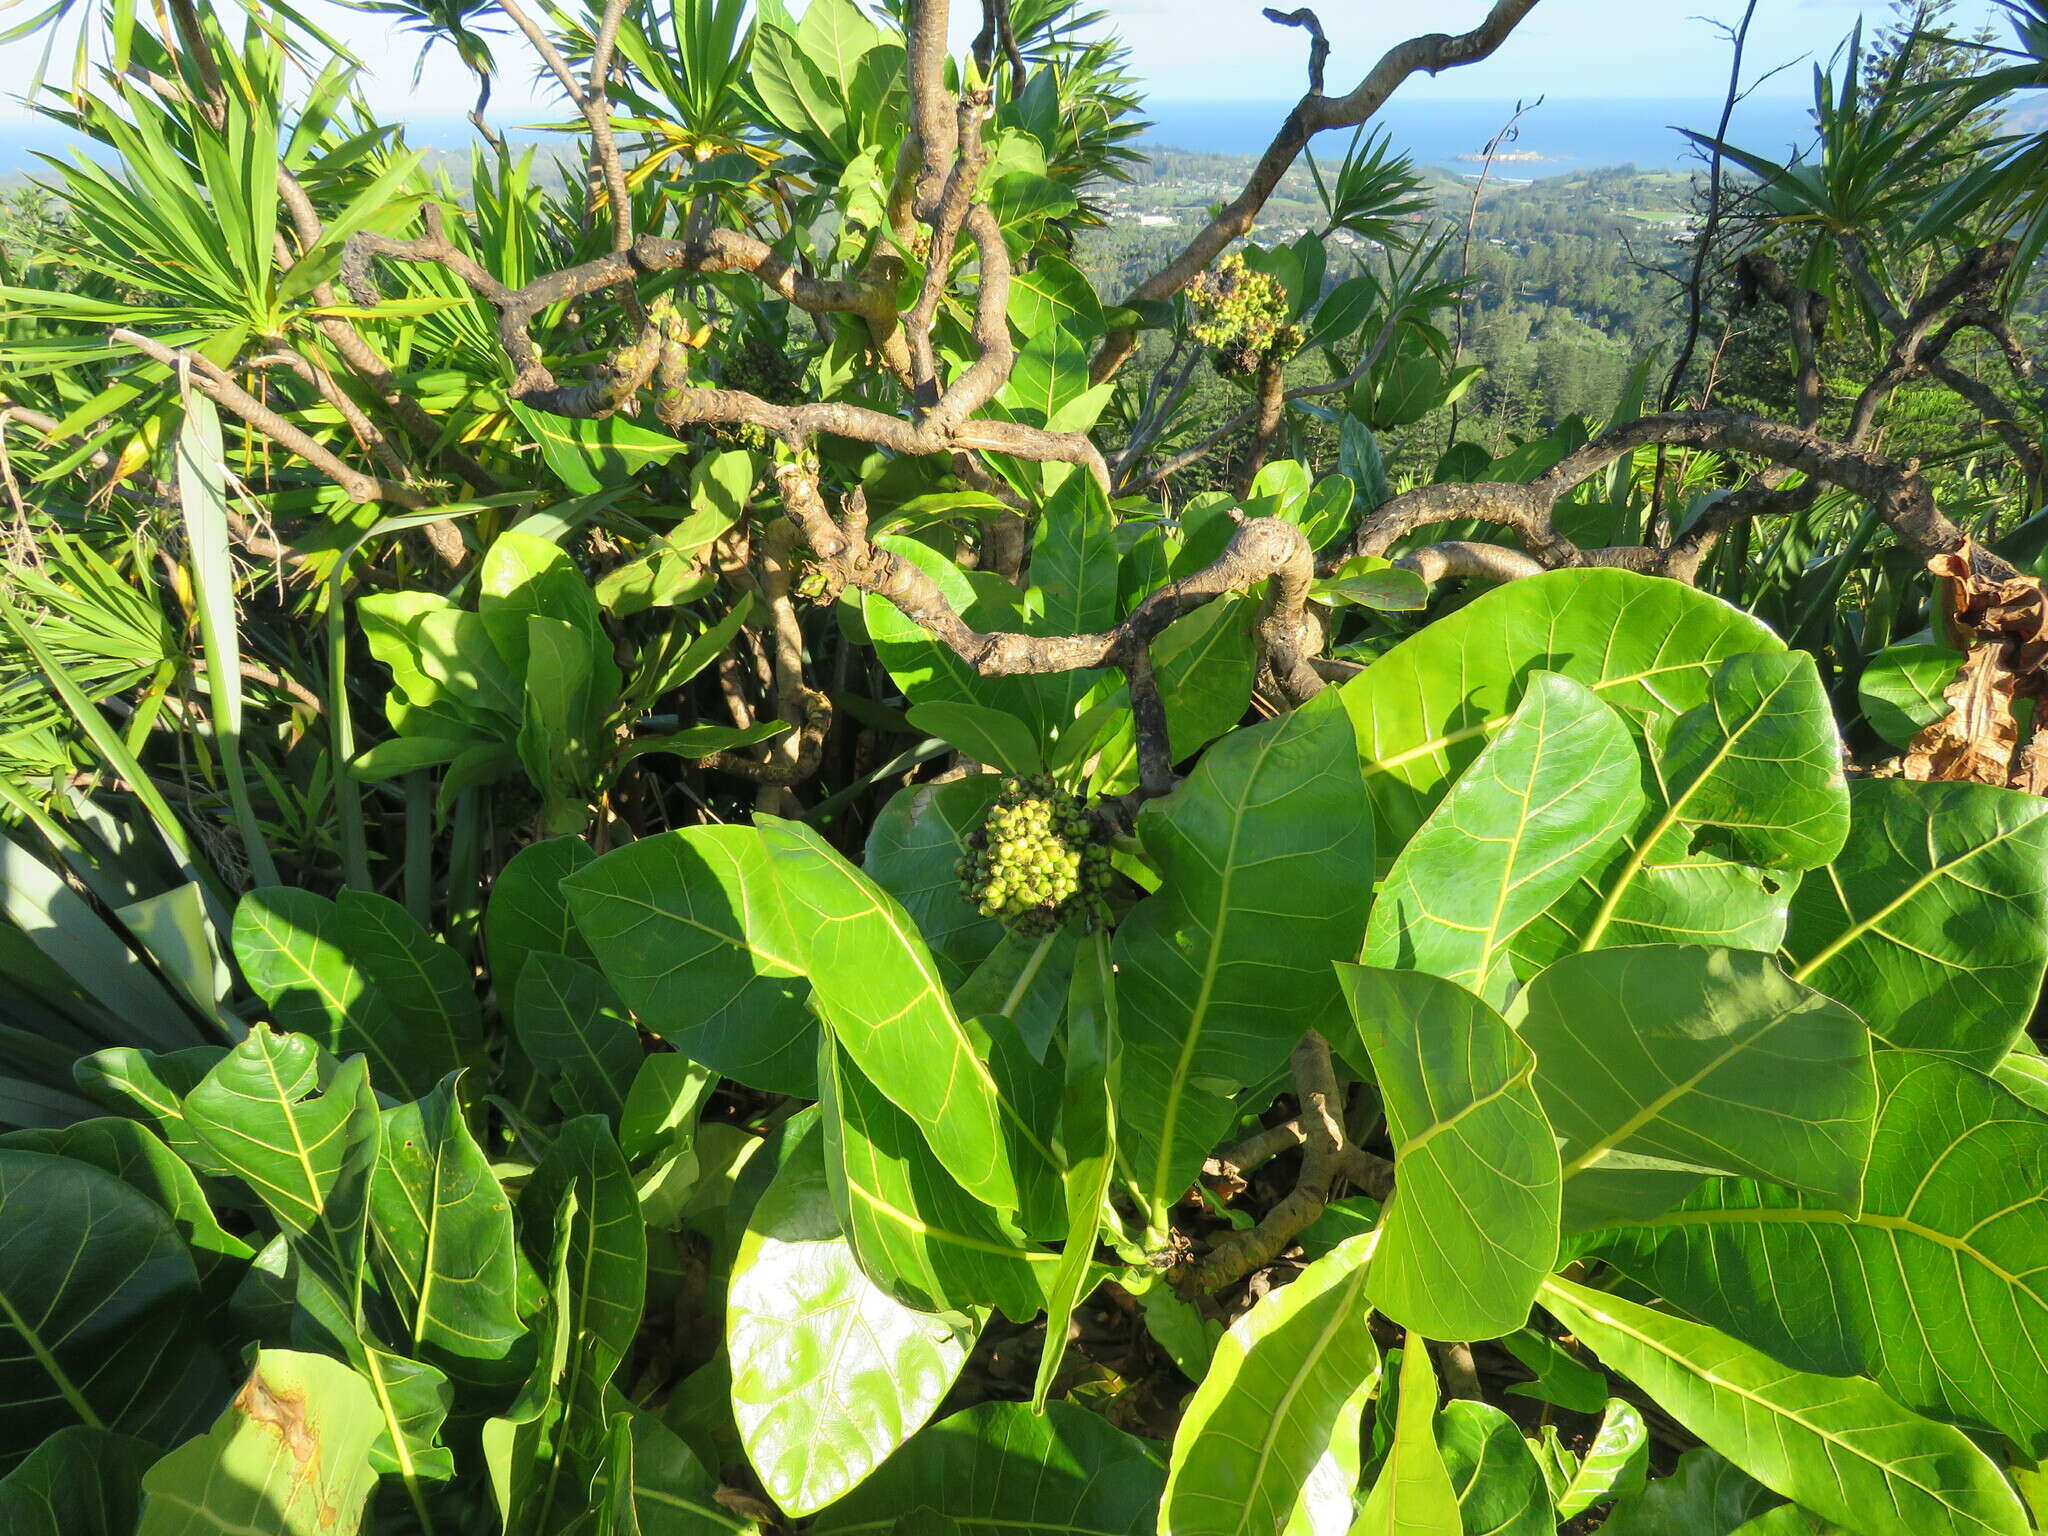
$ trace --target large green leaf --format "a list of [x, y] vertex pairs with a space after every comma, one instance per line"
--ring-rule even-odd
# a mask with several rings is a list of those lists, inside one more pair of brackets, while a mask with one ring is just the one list
[[1351, 1536], [1462, 1536], [1464, 1526], [1459, 1502], [1434, 1431], [1438, 1390], [1426, 1343], [1420, 1335], [1410, 1331], [1401, 1354], [1394, 1427], [1382, 1465]]
[[262, 1349], [247, 1381], [209, 1432], [180, 1446], [149, 1470], [143, 1481], [145, 1500], [138, 1536], [352, 1536], [359, 1528], [375, 1479], [369, 1453], [380, 1423], [371, 1385], [347, 1365], [322, 1355]]
[[69, 1424], [120, 1431], [167, 1445], [196, 1429], [217, 1406], [228, 1380], [200, 1331], [200, 1274], [169, 1212], [121, 1179], [97, 1167], [46, 1153], [0, 1149], [0, 1465], [29, 1450], [46, 1434]]
[[184, 1119], [182, 1100], [227, 1053], [224, 1046], [202, 1046], [166, 1053], [139, 1050], [132, 1047], [112, 1047], [79, 1059], [73, 1066], [73, 1075], [82, 1093], [105, 1107], [135, 1117], [153, 1127], [168, 1145], [202, 1174], [217, 1174], [229, 1171], [199, 1144]]
[[811, 1515], [849, 1492], [920, 1428], [951, 1388], [979, 1329], [960, 1313], [933, 1315], [912, 1310], [879, 1288], [863, 1273], [841, 1231], [826, 1178], [822, 1136], [814, 1129], [789, 1156], [754, 1209], [733, 1270], [726, 1321], [734, 1416], [748, 1457], [770, 1496], [789, 1516]]
[[611, 1424], [606, 1393], [639, 1332], [647, 1287], [648, 1244], [630, 1173], [606, 1120], [592, 1114], [568, 1122], [530, 1177], [519, 1199], [520, 1231], [530, 1252], [551, 1243], [536, 1259], [548, 1276], [547, 1303], [536, 1329], [540, 1343], [532, 1374], [513, 1405], [483, 1426], [481, 1446], [507, 1536], [552, 1536], [586, 1511], [589, 1489], [604, 1461]]
[[1369, 1234], [1347, 1240], [1303, 1270], [1293, 1282], [1267, 1293], [1222, 1337], [1208, 1371], [1185, 1407], [1175, 1436], [1161, 1515], [1160, 1536], [1239, 1536], [1250, 1531], [1275, 1536], [1285, 1525], [1346, 1404], [1378, 1377], [1381, 1356], [1368, 1328], [1367, 1285], [1378, 1236]]
[[1611, 864], [1586, 876], [1519, 948], [1536, 966], [1570, 949], [1678, 941], [1770, 950], [1783, 938], [1788, 877], [1834, 857], [1847, 833], [1849, 809], [1838, 735], [1812, 658], [1804, 653], [1762, 652], [1731, 656], [1713, 672], [1703, 701], [1678, 716], [1653, 715], [1647, 723], [1652, 809]]
[[891, 797], [877, 815], [867, 841], [863, 867], [868, 876], [896, 899], [910, 916], [954, 986], [994, 951], [1003, 934], [1000, 923], [985, 917], [963, 893], [957, 865], [967, 851], [966, 839], [978, 829], [1004, 782], [998, 774], [976, 774], [947, 783], [909, 788]]
[[1641, 1489], [1648, 1467], [1649, 1435], [1642, 1413], [1632, 1404], [1622, 1399], [1610, 1399], [1605, 1406], [1599, 1426], [1556, 1499], [1557, 1514], [1568, 1520], [1596, 1505]]
[[1043, 1308], [1060, 1256], [1023, 1243], [1000, 1225], [995, 1212], [962, 1189], [931, 1153], [916, 1124], [865, 1078], [837, 1045], [827, 1040], [820, 1065], [826, 1169], [842, 1227], [865, 1271], [903, 1304], [931, 1313], [993, 1304], [1015, 1321], [1027, 1321]]
[[[1520, 1033], [1537, 1055], [1537, 1093], [1561, 1141], [1569, 1204], [1585, 1199], [1580, 1215], [1598, 1217], [1598, 1201], [1626, 1201], [1644, 1159], [1771, 1180], [1805, 1190], [1838, 1209], [1854, 1209], [1869, 1148], [1876, 1096], [1868, 1030], [1842, 1005], [1786, 977], [1771, 958], [1754, 952], [1682, 946], [1646, 946], [1569, 955], [1537, 976], [1524, 993]], [[1652, 1172], [1642, 1187], [1658, 1209], [1685, 1192]], [[1594, 1183], [1583, 1192], [1576, 1181], [1589, 1174]]]
[[1835, 1375], [1868, 1375], [1907, 1408], [2003, 1432], [2036, 1458], [2048, 1453], [2048, 1266], [2048, 1119], [1976, 1072], [1936, 1056], [1886, 1051], [1876, 1056], [1881, 1095], [1860, 1214], [1829, 1209], [1788, 1189], [1736, 1180], [1714, 1180], [1674, 1212], [1603, 1237], [1601, 1253], [1692, 1314], [1801, 1369]]
[[1775, 870], [1804, 870], [1826, 862], [1838, 853], [1848, 832], [1849, 806], [1839, 738], [1813, 657], [1802, 651], [1739, 654], [1722, 662], [1710, 680], [1706, 700], [1677, 717], [1659, 743], [1657, 767], [1666, 801], [1664, 824], [1686, 827], [1698, 839], [1743, 863]]
[[464, 1118], [457, 1078], [450, 1077], [420, 1100], [385, 1110], [378, 1159], [371, 1181], [370, 1206], [378, 1253], [392, 1300], [401, 1309], [413, 1344], [429, 1357], [488, 1360], [503, 1358], [523, 1332], [515, 1302], [517, 1256], [510, 1204]]
[[528, 957], [541, 952], [591, 961], [593, 955], [578, 929], [562, 886], [564, 880], [590, 863], [595, 855], [579, 837], [559, 837], [529, 844], [510, 857], [493, 882], [483, 921], [484, 936], [500, 1010], [506, 1018], [517, 1018], [517, 986]]
[[1047, 1290], [1048, 1333], [1034, 1384], [1033, 1404], [1043, 1408], [1064, 1352], [1070, 1317], [1088, 1289], [1096, 1242], [1115, 1173], [1115, 1105], [1120, 1089], [1120, 1052], [1116, 1014], [1116, 985], [1108, 935], [1099, 931], [1084, 939], [1074, 970], [1066, 1014], [1064, 1078], [1060, 1112], [1058, 1153], [1067, 1218], [1062, 1255]]
[[299, 1034], [277, 1035], [260, 1024], [185, 1098], [184, 1117], [199, 1143], [252, 1189], [295, 1241], [294, 1253], [306, 1275], [326, 1288], [338, 1309], [353, 1316], [360, 1307], [370, 1176], [380, 1145], [379, 1114], [362, 1056], [338, 1065], [311, 1038]]
[[1557, 672], [1589, 688], [1639, 729], [1652, 712], [1681, 713], [1703, 702], [1722, 660], [1742, 652], [1784, 650], [1783, 643], [1755, 618], [1680, 583], [1616, 570], [1584, 570], [1546, 574], [1498, 587], [1397, 645], [1339, 691], [1357, 728], [1358, 746], [1386, 851], [1402, 848], [1490, 736], [1507, 724], [1535, 669]]
[[1557, 1144], [1534, 1087], [1535, 1056], [1490, 1006], [1455, 983], [1427, 973], [1339, 966], [1354, 1020], [1371, 1059], [1396, 1156], [1396, 1189], [1381, 1221], [1382, 1240], [1367, 1289], [1373, 1304], [1405, 1327], [1445, 1340], [1495, 1338], [1521, 1326], [1557, 1254], [1561, 1182]]
[[1020, 1210], [1030, 1184], [1050, 1182], [1055, 1164], [1050, 1147], [996, 1080], [988, 1031], [977, 1021], [959, 1019], [931, 955], [902, 906], [804, 825], [759, 815], [758, 820], [813, 987], [813, 1002], [835, 1038], [865, 1078], [914, 1119], [939, 1160], [967, 1192], [1000, 1211]]
[[269, 887], [248, 893], [236, 910], [232, 944], [245, 973], [284, 1031], [308, 1034], [339, 1055], [363, 1051], [375, 1066], [380, 1085], [418, 1097], [449, 1072], [481, 1059], [481, 1028], [467, 967], [456, 953], [430, 938], [401, 906], [373, 893], [344, 891], [337, 902], [294, 887]]
[[12, 1536], [134, 1536], [141, 1505], [141, 1479], [159, 1453], [146, 1441], [74, 1424], [46, 1437], [12, 1472], [0, 1480], [0, 1529]]
[[249, 1245], [222, 1227], [190, 1165], [150, 1129], [135, 1121], [108, 1117], [87, 1119], [59, 1128], [22, 1130], [0, 1138], [0, 1146], [46, 1153], [95, 1166], [120, 1179], [166, 1211], [188, 1246], [209, 1297], [217, 1297], [233, 1286], [253, 1254]]
[[1459, 1504], [1463, 1536], [1554, 1536], [1558, 1520], [1544, 1475], [1518, 1425], [1503, 1412], [1487, 1403], [1456, 1399], [1446, 1405], [1436, 1420], [1437, 1443]]
[[550, 1083], [555, 1100], [566, 1114], [603, 1114], [616, 1124], [636, 1074], [646, 1057], [638, 1031], [620, 1011], [611, 987], [592, 965], [561, 955], [541, 952], [527, 956], [512, 1018], [521, 1050]]
[[[1034, 527], [1030, 572], [1033, 602], [1028, 621], [1033, 633], [1067, 635], [1105, 632], [1117, 622], [1117, 549], [1114, 517], [1103, 490], [1091, 475], [1077, 469], [1066, 477], [1042, 507]], [[1032, 679], [1043, 733], [1056, 736], [1073, 720], [1078, 706], [1102, 678], [1097, 670], [1076, 670]], [[1094, 305], [1094, 295], [1076, 270], [1052, 256], [1053, 268], [1040, 267], [1035, 280], [1070, 290], [1081, 305]]]
[[1766, 1486], [1808, 1508], [1870, 1536], [2025, 1536], [2031, 1525], [2019, 1501], [1988, 1456], [1959, 1431], [1904, 1411], [1869, 1382], [1797, 1372], [1709, 1327], [1559, 1279], [1545, 1283], [1544, 1305], [1611, 1367], [1626, 1374], [1682, 1425]]
[[1601, 1530], [1616, 1536], [1665, 1536], [1682, 1531], [1688, 1536], [1729, 1536], [1747, 1521], [1779, 1502], [1777, 1497], [1714, 1450], [1697, 1447], [1680, 1455], [1675, 1471], [1668, 1477], [1650, 1480], [1644, 1489], [1618, 1501]]
[[645, 1028], [694, 1060], [754, 1088], [815, 1097], [818, 1024], [804, 1005], [811, 988], [803, 976], [803, 951], [786, 915], [768, 851], [752, 827], [704, 826], [644, 838], [613, 850], [560, 881], [580, 929], [608, 978]]
[[1590, 690], [1554, 673], [1534, 675], [1512, 719], [1463, 774], [1394, 861], [1368, 922], [1364, 959], [1370, 965], [1426, 971], [1448, 978], [1496, 1003], [1503, 1002], [1512, 976], [1505, 962], [1508, 942], [1607, 856], [1642, 812], [1641, 753], [1619, 716]]
[[1178, 1199], [1232, 1119], [1234, 1090], [1275, 1073], [1307, 1029], [1329, 1026], [1344, 1006], [1331, 963], [1355, 959], [1362, 941], [1371, 883], [1372, 836], [1348, 717], [1335, 706], [1315, 703], [1225, 738], [1172, 794], [1144, 806], [1137, 831], [1161, 876], [1160, 888], [1125, 916], [1114, 937], [1124, 1069], [1118, 1128], [1126, 1167], [1155, 1222]]
[[988, 1402], [954, 1415], [926, 1429], [850, 1496], [826, 1510], [813, 1528], [823, 1536], [851, 1536], [892, 1531], [899, 1516], [925, 1505], [968, 1536], [1154, 1536], [1164, 1473], [1153, 1446], [1119, 1430], [1094, 1413], [1055, 1400], [1041, 1417], [1023, 1403]]
[[2048, 800], [2011, 791], [1966, 784], [1864, 779], [1852, 791], [1853, 818], [1848, 842], [1834, 862], [1806, 877], [1796, 896], [1785, 950], [1796, 976], [1858, 1011], [1881, 1040], [1899, 1048], [1941, 1052], [1986, 1070], [2007, 1052], [2033, 1011], [2048, 958]]

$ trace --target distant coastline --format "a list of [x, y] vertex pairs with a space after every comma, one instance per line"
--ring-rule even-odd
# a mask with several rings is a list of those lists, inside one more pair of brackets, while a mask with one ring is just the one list
[[[1539, 176], [1630, 164], [1647, 171], [1684, 169], [1698, 160], [1690, 143], [1672, 124], [1709, 131], [1719, 116], [1719, 100], [1665, 99], [1552, 100], [1525, 116], [1517, 142], [1497, 163], [1530, 167]], [[1423, 166], [1475, 165], [1484, 146], [1514, 109], [1514, 102], [1477, 99], [1432, 99], [1425, 89], [1394, 98], [1374, 121]], [[1152, 126], [1141, 142], [1147, 146], [1216, 154], [1255, 155], [1264, 150], [1292, 102], [1159, 100], [1147, 104]], [[1754, 98], [1741, 106], [1731, 135], [1737, 143], [1775, 158], [1810, 138], [1807, 104], [1793, 98]], [[0, 117], [0, 176], [14, 176], [36, 168], [35, 152], [61, 155], [74, 140], [65, 130], [41, 118]], [[422, 117], [407, 123], [408, 139], [418, 147], [462, 151], [475, 141], [474, 132], [461, 117]], [[1349, 135], [1331, 131], [1314, 141], [1319, 159], [1340, 156]], [[556, 135], [520, 133], [508, 134], [516, 142], [561, 142]]]
[[[1568, 100], [1552, 97], [1523, 118], [1518, 140], [1497, 162], [1541, 167], [1542, 175], [1629, 164], [1644, 170], [1680, 170], [1699, 163], [1695, 146], [1678, 128], [1711, 133], [1723, 105], [1718, 99], [1630, 98]], [[1422, 165], [1451, 166], [1477, 163], [1484, 146], [1516, 108], [1512, 100], [1433, 98], [1421, 90], [1392, 99], [1373, 122]], [[1146, 110], [1154, 125], [1144, 143], [1204, 153], [1256, 155], [1264, 149], [1292, 103], [1227, 101], [1153, 100]], [[1810, 104], [1802, 98], [1758, 97], [1740, 105], [1729, 137], [1744, 148], [1775, 158], [1811, 140]], [[1333, 132], [1320, 136], [1313, 146], [1320, 159], [1341, 155], [1348, 134]]]

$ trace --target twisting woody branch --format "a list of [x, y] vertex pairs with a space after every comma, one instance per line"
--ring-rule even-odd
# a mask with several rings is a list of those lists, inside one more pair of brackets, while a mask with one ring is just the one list
[[[885, 598], [983, 676], [1116, 666], [1130, 678], [1146, 795], [1173, 781], [1148, 647], [1171, 620], [1218, 596], [1266, 588], [1257, 637], [1273, 693], [1298, 702], [1319, 690], [1319, 630], [1305, 608], [1315, 564], [1301, 531], [1272, 517], [1243, 520], [1215, 562], [1156, 591], [1112, 631], [1073, 637], [975, 631], [922, 570], [873, 542], [858, 490], [829, 511], [817, 456], [821, 439], [841, 439], [908, 456], [944, 456], [955, 474], [1010, 507], [983, 533], [981, 562], [1021, 578], [1030, 505], [982, 460], [985, 454], [1078, 468], [1109, 491], [1154, 488], [1225, 445], [1250, 439], [1237, 479], [1242, 494], [1282, 434], [1290, 407], [1350, 389], [1369, 376], [1393, 344], [1402, 316], [1388, 315], [1341, 378], [1289, 386], [1284, 350], [1256, 361], [1254, 398], [1235, 417], [1154, 465], [1146, 453], [1189, 373], [1147, 406], [1131, 443], [1106, 455], [1086, 431], [1059, 431], [989, 414], [1017, 364], [1010, 319], [1013, 261], [985, 188], [997, 77], [1015, 93], [1024, 70], [1006, 3], [984, 0], [974, 71], [949, 88], [946, 0], [911, 4], [904, 38], [908, 125], [884, 215], [894, 237], [846, 275], [819, 276], [752, 232], [712, 226], [700, 198], [679, 237], [637, 233], [608, 91], [626, 0], [606, 0], [580, 75], [532, 17], [500, 0], [589, 128], [588, 219], [608, 221], [609, 252], [512, 287], [490, 271], [429, 201], [415, 236], [351, 233], [343, 247], [337, 282], [359, 306], [378, 303], [378, 263], [433, 263], [459, 279], [495, 312], [514, 401], [566, 417], [598, 419], [648, 410], [670, 429], [751, 427], [783, 445], [775, 482], [791, 532], [758, 536], [734, 563], [768, 611], [760, 647], [776, 712], [792, 731], [757, 757], [722, 751], [704, 762], [761, 781], [765, 798], [814, 768], [832, 712], [805, 672], [791, 564], [806, 545], [831, 592], [850, 588]], [[2034, 388], [2041, 375], [1993, 302], [2016, 257], [2009, 242], [1972, 249], [1908, 300], [1891, 295], [1853, 234], [1840, 235], [1840, 258], [1889, 341], [1882, 365], [1858, 391], [1842, 437], [1824, 436], [1826, 303], [1756, 250], [1737, 263], [1743, 290], [1783, 311], [1796, 374], [1795, 426], [1721, 409], [1666, 410], [1615, 425], [1526, 484], [1430, 484], [1395, 497], [1363, 518], [1333, 559], [1394, 554], [1429, 579], [1511, 580], [1542, 570], [1609, 565], [1691, 582], [1727, 531], [1754, 518], [1799, 512], [1827, 485], [1866, 499], [1903, 545], [1927, 560], [1956, 554], [1965, 536], [1939, 509], [1916, 463], [1891, 461], [1870, 447], [1882, 406], [1909, 380], [1938, 380], [1979, 410], [2038, 487], [2048, 476], [2038, 445], [2000, 409], [1996, 392], [1949, 360], [1951, 343], [1972, 328], [1990, 337], [2016, 382]], [[903, 391], [900, 411], [835, 399], [792, 403], [690, 377], [689, 331], [667, 295], [642, 305], [648, 278], [678, 282], [739, 272], [812, 317], [862, 326], [869, 355]], [[1169, 262], [1130, 293], [1134, 304], [1182, 294], [1244, 234], [1313, 136], [1368, 121], [1407, 77], [1477, 63], [1500, 49], [1538, 0], [1497, 0], [1468, 32], [1417, 36], [1392, 48], [1345, 94], [1325, 92], [1330, 47], [1313, 10], [1266, 13], [1310, 35], [1309, 84], [1241, 189]], [[1651, 527], [1645, 544], [1582, 549], [1557, 528], [1555, 510], [1591, 477], [1647, 448], [1689, 448], [1758, 467], [1679, 531]], [[301, 366], [383, 471], [357, 469], [205, 357], [123, 327], [114, 340], [171, 367], [253, 430], [336, 482], [352, 499], [419, 509], [432, 501], [342, 389]], [[481, 492], [496, 484], [459, 444], [445, 443], [349, 320], [330, 314], [318, 322], [339, 355], [444, 467]], [[596, 295], [614, 295], [634, 334], [579, 383], [559, 379], [534, 326]], [[1452, 519], [1475, 519], [1510, 531], [1521, 549], [1456, 541], [1414, 548], [1416, 534]], [[324, 237], [310, 198], [282, 171], [279, 189], [302, 252]], [[954, 296], [969, 304], [969, 358], [949, 373], [937, 335]], [[1094, 354], [1091, 379], [1110, 380], [1134, 354], [1135, 332], [1113, 325]], [[1971, 567], [1993, 582], [2013, 574], [1994, 555], [1972, 548]], [[453, 566], [466, 557], [452, 524], [438, 526], [437, 551]], [[924, 269], [906, 308], [903, 253], [921, 251]]]

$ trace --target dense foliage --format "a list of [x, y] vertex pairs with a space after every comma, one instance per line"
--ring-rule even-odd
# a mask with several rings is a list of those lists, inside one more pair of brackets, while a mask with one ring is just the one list
[[[1065, 0], [990, 0], [971, 52], [953, 57], [943, 2], [608, 0], [593, 9], [373, 4], [475, 73], [479, 146], [458, 182], [368, 113], [315, 17], [62, 0], [24, 24], [76, 49], [77, 73], [41, 98], [94, 152], [51, 162], [0, 252], [0, 475], [10, 532], [0, 623], [0, 1526], [11, 1536], [1056, 1532], [1104, 1536], [1552, 1536], [1552, 1532], [2022, 1536], [2048, 1523], [2048, 1063], [2031, 1034], [2048, 959], [2044, 378], [2018, 313], [2048, 230], [2048, 141], [1995, 115], [2048, 80], [2048, 9], [2018, 0], [1996, 51], [1938, 36], [1939, 4], [1816, 73], [1818, 149], [1785, 165], [1714, 140], [1667, 357], [1635, 360], [1596, 413], [1506, 410], [1508, 360], [1462, 339], [1493, 288], [1471, 208], [1433, 216], [1421, 176], [1368, 130], [1314, 163], [1311, 223], [1280, 241], [1256, 225], [1314, 135], [1361, 127], [1408, 74], [1472, 64], [1545, 15], [1538, 0], [1495, 0], [1471, 31], [1404, 42], [1342, 95], [1314, 15], [1299, 11], [1313, 84], [1237, 192], [1126, 288], [1098, 289], [1080, 264], [1135, 163], [1140, 100], [1115, 39]], [[564, 182], [492, 131], [489, 83], [522, 41], [559, 87], [589, 171]]]

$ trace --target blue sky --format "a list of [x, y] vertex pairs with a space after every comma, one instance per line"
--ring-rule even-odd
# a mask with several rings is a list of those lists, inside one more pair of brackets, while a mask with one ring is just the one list
[[[1701, 16], [1731, 21], [1741, 14], [1741, 0], [1542, 0], [1500, 54], [1481, 65], [1409, 82], [1403, 95], [1499, 99], [1548, 93], [1553, 99], [1719, 96], [1727, 58], [1719, 37]], [[1135, 70], [1161, 99], [1279, 100], [1297, 95], [1303, 84], [1304, 34], [1274, 26], [1259, 17], [1261, 0], [1098, 0], [1132, 44]], [[1485, 14], [1488, 0], [1326, 0], [1320, 9], [1332, 38], [1331, 90], [1356, 80], [1388, 45], [1417, 30], [1462, 30]], [[411, 83], [417, 43], [321, 0], [308, 7], [328, 18], [373, 66], [368, 89], [378, 110], [393, 115], [458, 113], [469, 99], [460, 72], [444, 49], [429, 65], [421, 87]], [[1806, 56], [1826, 56], [1860, 15], [1876, 19], [1889, 9], [1879, 0], [1761, 0], [1750, 52], [1759, 70]], [[35, 46], [20, 42], [0, 48], [0, 112], [11, 113], [34, 68]], [[539, 109], [521, 62], [500, 85], [498, 101], [508, 122]], [[1773, 80], [1766, 90], [1780, 96], [1806, 94], [1809, 70], [1803, 65]], [[1961, 14], [1972, 19], [1998, 15], [1992, 0], [1965, 0]], [[979, 11], [969, 0], [956, 0], [955, 12]], [[512, 39], [501, 57], [521, 58]]]

